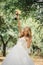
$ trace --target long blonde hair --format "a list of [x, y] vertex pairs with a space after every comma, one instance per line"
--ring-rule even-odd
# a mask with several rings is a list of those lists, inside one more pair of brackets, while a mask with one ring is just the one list
[[19, 38], [24, 37], [24, 29], [20, 31]]
[[[31, 38], [30, 37], [32, 38], [32, 34], [31, 29], [30, 27], [26, 27], [23, 29], [23, 33], [21, 29], [20, 36], [19, 35], [20, 38], [25, 36], [24, 33], [26, 28], [28, 28], [29, 31], [28, 32], [27, 37]], [[21, 35], [21, 33], [22, 33], [22, 34]]]

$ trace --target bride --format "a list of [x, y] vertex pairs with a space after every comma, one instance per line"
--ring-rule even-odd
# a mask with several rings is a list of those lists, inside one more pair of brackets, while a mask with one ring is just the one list
[[27, 52], [27, 48], [31, 48], [30, 47], [32, 40], [32, 36], [31, 29], [29, 27], [25, 27], [20, 33], [19, 39], [17, 40], [17, 44], [12, 48], [11, 52], [7, 55], [5, 60], [3, 61], [2, 65], [34, 65], [34, 64]]
[[11, 51], [7, 56], [5, 60], [3, 61], [2, 65], [34, 65], [33, 61], [31, 60], [26, 50], [26, 49], [30, 47], [32, 39], [30, 38], [32, 38], [31, 33], [31, 29], [28, 27], [27, 26], [24, 30], [23, 32], [22, 30], [22, 32], [19, 39], [18, 38], [17, 44], [13, 47]]

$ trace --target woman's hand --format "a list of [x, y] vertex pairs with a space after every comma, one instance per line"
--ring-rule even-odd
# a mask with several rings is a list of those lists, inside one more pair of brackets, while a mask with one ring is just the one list
[[16, 12], [15, 12], [17, 20], [19, 20], [20, 19], [19, 14], [20, 16], [21, 12], [20, 10], [16, 10]]

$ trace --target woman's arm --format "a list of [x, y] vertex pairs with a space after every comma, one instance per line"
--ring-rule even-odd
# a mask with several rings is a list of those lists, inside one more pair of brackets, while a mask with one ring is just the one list
[[16, 16], [18, 23], [18, 29], [20, 33], [21, 31], [21, 23], [19, 13], [20, 12], [16, 11]]
[[32, 40], [32, 38], [27, 38], [29, 37], [26, 38], [27, 44], [27, 48], [30, 48]]
[[18, 20], [18, 29], [20, 33], [21, 31], [21, 22], [18, 18], [17, 22]]

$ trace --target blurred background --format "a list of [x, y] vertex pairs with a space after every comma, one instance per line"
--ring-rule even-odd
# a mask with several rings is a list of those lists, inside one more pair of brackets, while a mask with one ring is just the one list
[[[40, 64], [41, 65], [43, 65], [43, 0], [0, 0], [0, 63], [3, 61], [7, 54], [11, 51], [12, 47], [16, 44], [18, 38], [19, 30], [18, 32], [18, 27], [17, 23], [18, 23], [16, 19], [14, 18], [16, 17], [15, 12], [17, 10], [21, 11], [21, 14], [19, 14], [21, 22], [21, 27], [24, 28], [25, 26], [29, 26], [31, 28], [32, 32], [32, 44], [30, 50], [30, 55], [35, 63], [37, 62], [37, 64], [35, 65], [39, 65]], [[36, 59], [37, 59], [39, 60], [35, 61]], [[37, 61], [38, 61], [39, 61], [39, 64], [38, 63]]]

